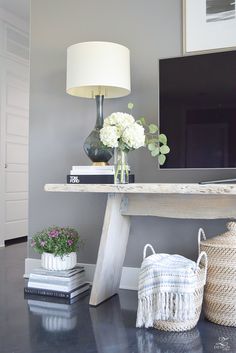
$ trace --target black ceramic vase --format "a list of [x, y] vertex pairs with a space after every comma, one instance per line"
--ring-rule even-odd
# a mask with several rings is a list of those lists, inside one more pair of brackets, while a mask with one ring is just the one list
[[110, 159], [112, 158], [113, 152], [112, 148], [108, 148], [104, 146], [100, 139], [100, 131], [103, 126], [103, 102], [104, 96], [101, 96], [97, 95], [96, 97], [97, 117], [95, 127], [86, 139], [84, 143], [84, 150], [93, 163], [96, 163], [107, 164]]

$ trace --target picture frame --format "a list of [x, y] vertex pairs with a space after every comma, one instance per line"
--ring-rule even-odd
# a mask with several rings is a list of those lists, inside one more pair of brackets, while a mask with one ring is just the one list
[[236, 4], [235, 0], [183, 0], [183, 55], [216, 51], [231, 50], [236, 49]]

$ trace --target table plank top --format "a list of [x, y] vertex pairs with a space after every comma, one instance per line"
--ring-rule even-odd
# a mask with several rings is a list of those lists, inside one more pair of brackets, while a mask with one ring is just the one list
[[236, 184], [209, 184], [201, 185], [197, 183], [131, 183], [129, 184], [45, 184], [44, 190], [48, 192], [67, 192], [90, 193], [113, 193], [136, 194], [191, 194], [222, 195], [236, 195]]

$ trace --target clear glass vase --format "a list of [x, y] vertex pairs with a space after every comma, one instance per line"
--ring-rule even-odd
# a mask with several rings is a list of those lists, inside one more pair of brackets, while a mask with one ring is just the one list
[[118, 148], [115, 148], [114, 153], [114, 164], [115, 168], [114, 183], [117, 184], [122, 184], [129, 183], [129, 168], [130, 170], [128, 163], [128, 152], [126, 151], [124, 151]]

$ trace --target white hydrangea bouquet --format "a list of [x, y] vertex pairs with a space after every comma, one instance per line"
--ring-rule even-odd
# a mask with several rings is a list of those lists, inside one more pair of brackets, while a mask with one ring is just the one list
[[[167, 144], [167, 137], [163, 134], [159, 134], [158, 126], [152, 123], [148, 124], [145, 118], [141, 118], [136, 121], [131, 114], [119, 112], [116, 112], [105, 118], [103, 127], [100, 131], [100, 138], [105, 147], [114, 148], [114, 163], [116, 167], [115, 176], [115, 182], [120, 183], [128, 182], [129, 176], [129, 168], [127, 162], [127, 153], [140, 148], [141, 147], [147, 147], [153, 157], [157, 157], [159, 165], [163, 165], [166, 160], [166, 155], [171, 151]], [[131, 111], [133, 108], [133, 104], [129, 102], [128, 107]]]

